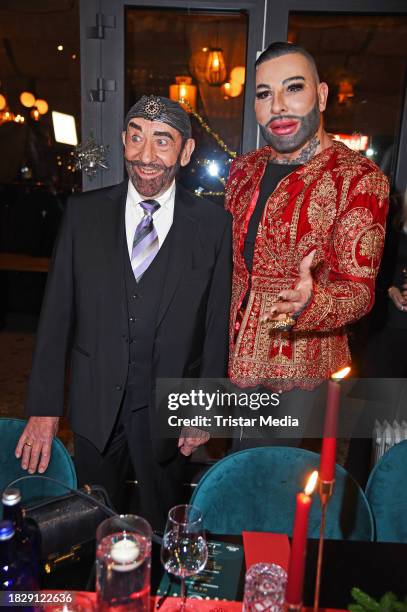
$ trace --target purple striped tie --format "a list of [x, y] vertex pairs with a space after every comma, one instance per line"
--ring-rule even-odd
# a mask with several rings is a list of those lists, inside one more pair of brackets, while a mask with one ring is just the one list
[[159, 246], [158, 235], [153, 223], [153, 214], [159, 209], [160, 205], [156, 200], [146, 200], [139, 203], [144, 212], [144, 217], [137, 226], [134, 237], [132, 250], [131, 261], [132, 268], [137, 282], [139, 281], [151, 263], [158, 252]]

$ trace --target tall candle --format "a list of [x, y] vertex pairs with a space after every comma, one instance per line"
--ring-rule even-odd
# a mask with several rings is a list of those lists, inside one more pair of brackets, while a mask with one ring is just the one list
[[312, 474], [303, 493], [298, 493], [296, 497], [296, 510], [294, 524], [290, 558], [288, 570], [288, 578], [285, 598], [288, 605], [296, 606], [301, 605], [302, 599], [307, 540], [308, 522], [312, 499], [310, 495], [314, 489], [318, 476], [318, 472], [314, 471]]
[[328, 389], [324, 428], [320, 465], [320, 478], [322, 482], [329, 482], [334, 481], [336, 452], [336, 442], [338, 418], [340, 402], [340, 384], [332, 380], [328, 381]]

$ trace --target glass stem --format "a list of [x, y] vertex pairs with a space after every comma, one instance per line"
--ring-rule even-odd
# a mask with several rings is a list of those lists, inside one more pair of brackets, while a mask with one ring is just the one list
[[181, 577], [181, 612], [184, 612], [186, 605], [186, 592], [185, 577]]

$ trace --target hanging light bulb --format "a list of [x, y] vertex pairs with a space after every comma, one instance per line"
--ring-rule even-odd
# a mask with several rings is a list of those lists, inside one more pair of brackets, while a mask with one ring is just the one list
[[226, 99], [237, 97], [241, 94], [242, 90], [242, 85], [236, 82], [231, 80], [224, 83], [221, 87], [221, 91], [225, 100]]
[[20, 95], [20, 100], [21, 104], [25, 107], [30, 108], [35, 105], [35, 97], [32, 93], [28, 92], [22, 92]]
[[227, 81], [221, 87], [221, 91], [225, 100], [229, 99], [230, 97], [231, 83]]
[[197, 89], [196, 85], [192, 85], [192, 78], [187, 76], [176, 76], [175, 79], [176, 83], [170, 85], [169, 92], [169, 98], [179, 103], [187, 112], [190, 112], [188, 105], [183, 105], [179, 100], [186, 100], [189, 104], [192, 109], [196, 110], [196, 103]]
[[224, 81], [225, 81], [227, 73], [223, 52], [221, 48], [211, 48], [208, 54], [205, 73], [205, 78], [209, 85], [214, 86], [221, 86]]
[[5, 96], [4, 96], [0, 94], [0, 111], [4, 110], [6, 108], [7, 104], [7, 100], [6, 100]]
[[37, 99], [35, 102], [35, 105], [39, 113], [42, 115], [46, 114], [48, 111], [48, 104], [45, 100], [41, 99]]
[[230, 76], [230, 80], [239, 84], [243, 86], [245, 82], [245, 67], [243, 66], [235, 66], [231, 71]]

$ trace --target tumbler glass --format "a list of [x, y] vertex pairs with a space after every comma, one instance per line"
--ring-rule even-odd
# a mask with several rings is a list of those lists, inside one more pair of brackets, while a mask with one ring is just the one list
[[243, 612], [284, 612], [285, 592], [287, 580], [287, 572], [281, 567], [273, 563], [258, 563], [251, 566], [246, 573], [243, 607]]

